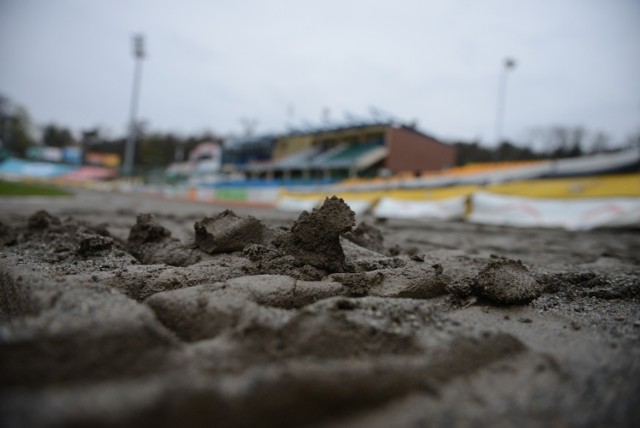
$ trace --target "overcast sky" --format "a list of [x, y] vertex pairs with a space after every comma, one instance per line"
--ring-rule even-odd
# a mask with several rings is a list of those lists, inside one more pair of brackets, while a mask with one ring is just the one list
[[0, 92], [28, 109], [37, 125], [54, 122], [79, 130], [99, 125], [120, 136], [126, 130], [133, 78], [132, 33], [141, 32], [146, 36], [148, 56], [144, 63], [139, 117], [147, 121], [152, 129], [188, 133], [209, 130], [222, 134], [241, 131], [241, 118], [257, 119], [257, 132], [284, 131], [291, 113], [296, 124], [320, 124], [324, 108], [333, 121], [344, 121], [346, 111], [365, 118], [374, 105], [406, 120], [417, 119], [420, 127], [442, 138], [480, 139], [489, 144], [494, 138], [498, 83], [504, 57], [515, 57], [518, 66], [509, 73], [504, 136], [516, 140], [525, 138], [531, 129], [559, 124], [605, 131], [618, 140], [640, 131], [640, 0], [317, 0], [106, 1], [68, 0], [0, 0]]

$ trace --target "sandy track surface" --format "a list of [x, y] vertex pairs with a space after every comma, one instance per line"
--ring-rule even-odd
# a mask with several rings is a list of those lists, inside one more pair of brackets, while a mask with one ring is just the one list
[[356, 218], [340, 200], [329, 200], [321, 209], [299, 217], [263, 209], [234, 208], [232, 214], [220, 206], [81, 191], [71, 198], [0, 199], [0, 425], [5, 426], [180, 426], [285, 427], [563, 426], [639, 426], [640, 418], [640, 233], [634, 230], [577, 232], [480, 226], [454, 222], [378, 221], [370, 217]]

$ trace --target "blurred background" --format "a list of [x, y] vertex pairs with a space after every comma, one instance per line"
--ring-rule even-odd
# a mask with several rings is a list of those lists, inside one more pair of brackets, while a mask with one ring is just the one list
[[559, 2], [485, 0], [421, 1], [415, 0], [379, 1], [155, 1], [3, 0], [0, 5], [0, 176], [5, 182], [44, 181], [111, 191], [142, 192], [209, 201], [234, 201], [299, 210], [326, 194], [343, 193], [352, 200], [366, 201], [363, 209], [374, 209], [384, 198], [425, 203], [461, 196], [468, 200], [478, 189], [504, 195], [568, 199], [598, 197], [638, 197], [640, 155], [640, 3], [636, 0], [570, 0]]

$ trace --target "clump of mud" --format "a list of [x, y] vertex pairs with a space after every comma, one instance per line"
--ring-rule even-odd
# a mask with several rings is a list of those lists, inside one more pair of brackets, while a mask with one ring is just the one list
[[77, 251], [79, 255], [86, 256], [97, 253], [101, 251], [108, 250], [112, 248], [114, 244], [114, 240], [110, 237], [94, 233], [81, 232], [76, 233], [76, 238], [78, 247]]
[[158, 223], [153, 215], [144, 213], [137, 216], [136, 224], [131, 228], [127, 243], [127, 250], [143, 264], [165, 264], [173, 266], [190, 266], [206, 258], [205, 254], [193, 248], [189, 248], [185, 246], [177, 239], [172, 237], [170, 231]]
[[448, 290], [455, 295], [462, 296], [474, 295], [485, 298], [497, 304], [525, 304], [530, 302], [541, 295], [543, 291], [543, 287], [525, 265], [520, 260], [503, 259], [491, 260], [474, 278], [465, 278], [449, 285]]
[[15, 230], [11, 227], [1, 222], [0, 223], [0, 246], [8, 245], [12, 245], [16, 243], [17, 238], [17, 234]]
[[360, 246], [379, 253], [384, 253], [384, 241], [382, 233], [379, 229], [365, 222], [361, 222], [354, 230], [346, 234], [345, 233], [345, 238]]
[[269, 235], [267, 229], [259, 220], [252, 216], [244, 217], [237, 216], [233, 211], [226, 210], [214, 217], [206, 217], [202, 220], [194, 224], [195, 232], [195, 242], [198, 248], [207, 253], [212, 254], [237, 251], [242, 251], [246, 245], [253, 244], [262, 244], [268, 239]]
[[343, 200], [334, 196], [326, 199], [320, 208], [314, 208], [312, 212], [303, 211], [293, 225], [290, 232], [282, 235], [275, 240], [274, 244], [279, 250], [301, 262], [331, 272], [342, 272], [346, 270], [345, 256], [340, 241], [340, 236], [350, 231], [355, 226], [355, 214]]
[[51, 227], [52, 226], [61, 226], [60, 218], [53, 216], [44, 210], [40, 210], [29, 217], [27, 222], [29, 230], [43, 230]]
[[252, 244], [244, 246], [243, 255], [254, 263], [258, 272], [268, 274], [288, 275], [300, 280], [319, 280], [334, 272], [344, 272], [354, 268], [347, 263], [343, 246], [340, 237], [353, 228], [355, 215], [346, 203], [341, 199], [333, 197], [326, 199], [324, 203], [319, 209], [315, 209], [310, 213], [306, 211], [302, 212], [289, 231], [280, 230], [271, 232], [274, 237], [270, 242], [266, 240], [261, 244]]
[[159, 224], [157, 222], [152, 214], [146, 214], [144, 213], [137, 216], [136, 223], [131, 229], [129, 234], [128, 241], [133, 247], [140, 247], [148, 243], [161, 242], [171, 237], [171, 232]]

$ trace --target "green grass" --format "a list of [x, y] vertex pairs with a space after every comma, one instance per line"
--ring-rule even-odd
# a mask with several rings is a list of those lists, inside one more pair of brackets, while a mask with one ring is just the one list
[[0, 196], [69, 196], [71, 193], [63, 189], [54, 186], [37, 184], [29, 184], [14, 182], [9, 182], [0, 180]]
[[247, 198], [247, 189], [241, 188], [227, 188], [221, 187], [216, 189], [215, 194], [216, 199], [220, 200], [233, 201], [245, 201]]

